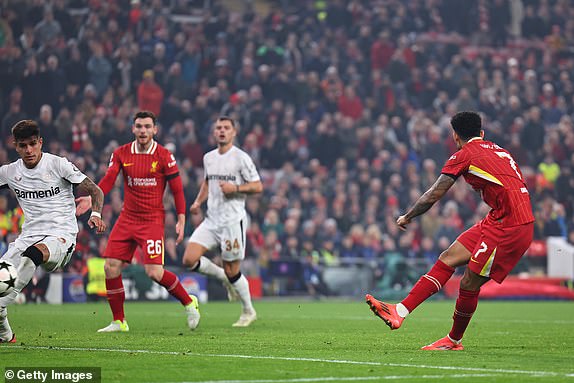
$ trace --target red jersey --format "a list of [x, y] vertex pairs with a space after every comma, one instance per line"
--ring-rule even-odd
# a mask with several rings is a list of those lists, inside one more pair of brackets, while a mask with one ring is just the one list
[[122, 213], [126, 219], [137, 223], [143, 221], [164, 224], [164, 215], [163, 196], [167, 181], [178, 176], [179, 172], [175, 158], [168, 150], [154, 141], [148, 150], [144, 153], [137, 152], [135, 141], [117, 148], [113, 153], [106, 174], [99, 184], [105, 195], [110, 191], [119, 172], [121, 169], [124, 180], [124, 202]]
[[514, 160], [508, 151], [493, 143], [479, 138], [473, 138], [449, 158], [440, 173], [456, 177], [463, 176], [466, 182], [472, 186], [474, 190], [480, 191], [482, 199], [492, 208], [487, 217], [490, 220], [499, 222], [505, 227], [514, 226], [534, 222], [529, 194], [521, 172]]

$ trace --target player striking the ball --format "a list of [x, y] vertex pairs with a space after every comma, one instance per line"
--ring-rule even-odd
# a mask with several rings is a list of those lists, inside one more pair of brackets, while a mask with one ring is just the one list
[[8, 321], [6, 306], [14, 301], [17, 295], [31, 280], [38, 266], [42, 266], [46, 271], [50, 272], [66, 265], [72, 256], [75, 247], [78, 228], [75, 216], [74, 187], [89, 194], [93, 202], [92, 212], [87, 224], [99, 233], [104, 233], [106, 226], [101, 217], [104, 195], [97, 185], [68, 160], [42, 151], [43, 142], [38, 123], [32, 120], [22, 120], [14, 125], [12, 132], [15, 148], [21, 159], [0, 167], [0, 188], [9, 188], [13, 190], [26, 218], [21, 233], [15, 241], [9, 245], [7, 252], [2, 256], [2, 260], [10, 261], [17, 269], [17, 277], [14, 284], [14, 289], [7, 295], [0, 298], [0, 343], [7, 342], [14, 343], [16, 339]]
[[435, 183], [424, 193], [406, 213], [397, 219], [397, 224], [403, 231], [413, 219], [429, 210], [450, 188], [460, 175], [476, 190], [480, 192], [483, 201], [492, 208], [486, 217], [462, 234], [441, 255], [429, 272], [421, 277], [404, 300], [396, 305], [382, 302], [367, 294], [365, 299], [373, 312], [378, 316], [393, 330], [399, 328], [406, 316], [432, 295], [439, 291], [450, 278], [458, 266], [467, 265], [460, 283], [459, 295], [456, 302], [451, 331], [448, 335], [421, 349], [426, 350], [464, 350], [461, 340], [477, 306], [481, 286], [491, 279], [501, 284], [528, 248], [533, 238], [534, 221], [529, 194], [521, 172], [509, 152], [491, 142], [485, 141], [480, 116], [474, 112], [460, 112], [451, 118], [453, 137], [459, 150], [448, 159]]

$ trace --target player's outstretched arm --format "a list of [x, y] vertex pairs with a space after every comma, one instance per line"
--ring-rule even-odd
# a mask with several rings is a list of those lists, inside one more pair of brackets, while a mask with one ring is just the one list
[[455, 183], [456, 179], [450, 176], [443, 174], [441, 174], [435, 182], [415, 203], [406, 213], [398, 218], [396, 224], [403, 230], [405, 230], [407, 225], [412, 221], [412, 219], [428, 211], [437, 201], [441, 199], [452, 186]]
[[106, 229], [106, 225], [102, 219], [101, 214], [103, 206], [104, 194], [100, 187], [93, 182], [88, 176], [77, 186], [81, 191], [86, 192], [89, 196], [91, 200], [91, 204], [92, 212], [90, 219], [88, 221], [88, 225], [92, 228], [96, 228], [97, 233], [103, 233]]

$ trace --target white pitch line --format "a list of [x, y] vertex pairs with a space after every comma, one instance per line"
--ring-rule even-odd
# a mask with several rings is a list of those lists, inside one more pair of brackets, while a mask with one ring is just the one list
[[358, 381], [383, 380], [416, 379], [414, 378], [423, 379], [440, 379], [457, 378], [484, 377], [489, 377], [500, 376], [496, 374], [458, 374], [454, 375], [402, 375], [380, 376], [356, 377], [330, 377], [308, 378], [280, 379], [241, 380], [222, 380], [200, 381], [172, 382], [170, 383], [290, 383], [313, 382], [344, 381]]
[[504, 374], [518, 374], [534, 376], [551, 376], [574, 377], [574, 373], [570, 372], [566, 373], [561, 373], [550, 371], [517, 370], [507, 369], [495, 369], [455, 366], [443, 366], [423, 365], [400, 363], [390, 363], [361, 361], [309, 358], [283, 357], [275, 356], [262, 356], [231, 354], [205, 354], [192, 352], [182, 351], [138, 350], [124, 349], [69, 347], [47, 346], [25, 346], [9, 345], [0, 348], [10, 349], [11, 348], [62, 351], [79, 351], [102, 352], [133, 353], [163, 355], [185, 355], [202, 357], [231, 358], [262, 360], [277, 360], [327, 363], [340, 364], [381, 366], [447, 370], [472, 371], [476, 372]]

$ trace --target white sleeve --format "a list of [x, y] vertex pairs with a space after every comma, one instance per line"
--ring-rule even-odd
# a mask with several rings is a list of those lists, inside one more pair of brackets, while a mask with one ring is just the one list
[[80, 184], [87, 176], [80, 171], [77, 167], [68, 160], [60, 156], [58, 163], [57, 169], [60, 176], [68, 181], [73, 184]]
[[7, 185], [8, 181], [7, 166], [0, 166], [0, 188], [8, 186]]
[[241, 158], [241, 163], [240, 172], [243, 179], [247, 182], [253, 182], [260, 181], [260, 177], [255, 166], [255, 165], [250, 156], [245, 153], [242, 153]]
[[203, 176], [203, 180], [206, 181], [208, 180], [208, 175], [207, 171], [206, 160], [207, 155], [206, 153], [203, 157], [203, 169], [204, 173]]

